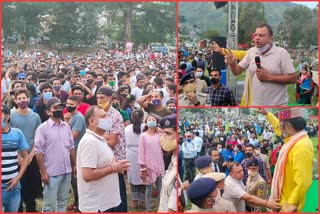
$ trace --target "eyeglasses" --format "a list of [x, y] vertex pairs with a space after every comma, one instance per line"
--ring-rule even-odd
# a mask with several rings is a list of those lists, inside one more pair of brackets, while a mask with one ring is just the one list
[[19, 78], [19, 80], [25, 80], [25, 78]]

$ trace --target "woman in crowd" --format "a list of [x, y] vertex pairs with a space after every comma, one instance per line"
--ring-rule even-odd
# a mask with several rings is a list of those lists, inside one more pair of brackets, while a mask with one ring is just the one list
[[146, 210], [147, 212], [151, 210], [151, 200], [152, 196], [153, 184], [156, 183], [158, 188], [159, 193], [161, 189], [161, 177], [164, 173], [165, 165], [164, 167], [163, 153], [160, 144], [160, 138], [162, 133], [160, 131], [157, 127], [158, 121], [156, 117], [150, 114], [146, 119], [146, 125], [144, 129], [144, 132], [140, 135], [139, 140], [139, 146], [138, 161], [140, 165], [140, 176], [143, 183], [146, 187]]
[[130, 184], [132, 203], [132, 207], [137, 210], [138, 206], [138, 201], [145, 201], [145, 185], [142, 184], [140, 177], [140, 167], [138, 163], [139, 140], [140, 135], [144, 127], [143, 120], [143, 112], [141, 109], [137, 109], [132, 112], [131, 116], [132, 124], [128, 125], [125, 129], [126, 147], [126, 151], [127, 159], [131, 162], [131, 166], [128, 172], [128, 183]]

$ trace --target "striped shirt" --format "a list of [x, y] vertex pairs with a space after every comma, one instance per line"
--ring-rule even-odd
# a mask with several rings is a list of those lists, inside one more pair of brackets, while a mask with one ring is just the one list
[[18, 151], [26, 150], [30, 147], [29, 146], [25, 137], [20, 129], [15, 128], [11, 128], [9, 132], [7, 133], [3, 133], [2, 136], [2, 184], [6, 183], [17, 176], [18, 174]]

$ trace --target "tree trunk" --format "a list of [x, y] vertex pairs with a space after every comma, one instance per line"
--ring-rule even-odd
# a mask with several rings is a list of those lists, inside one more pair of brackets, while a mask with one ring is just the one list
[[132, 3], [128, 3], [129, 5], [128, 9], [125, 12], [125, 43], [132, 42], [132, 18], [133, 12]]

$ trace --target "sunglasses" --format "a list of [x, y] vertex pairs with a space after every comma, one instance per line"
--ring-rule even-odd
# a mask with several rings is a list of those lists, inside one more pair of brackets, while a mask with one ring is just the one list
[[25, 78], [19, 78], [19, 80], [25, 80]]

